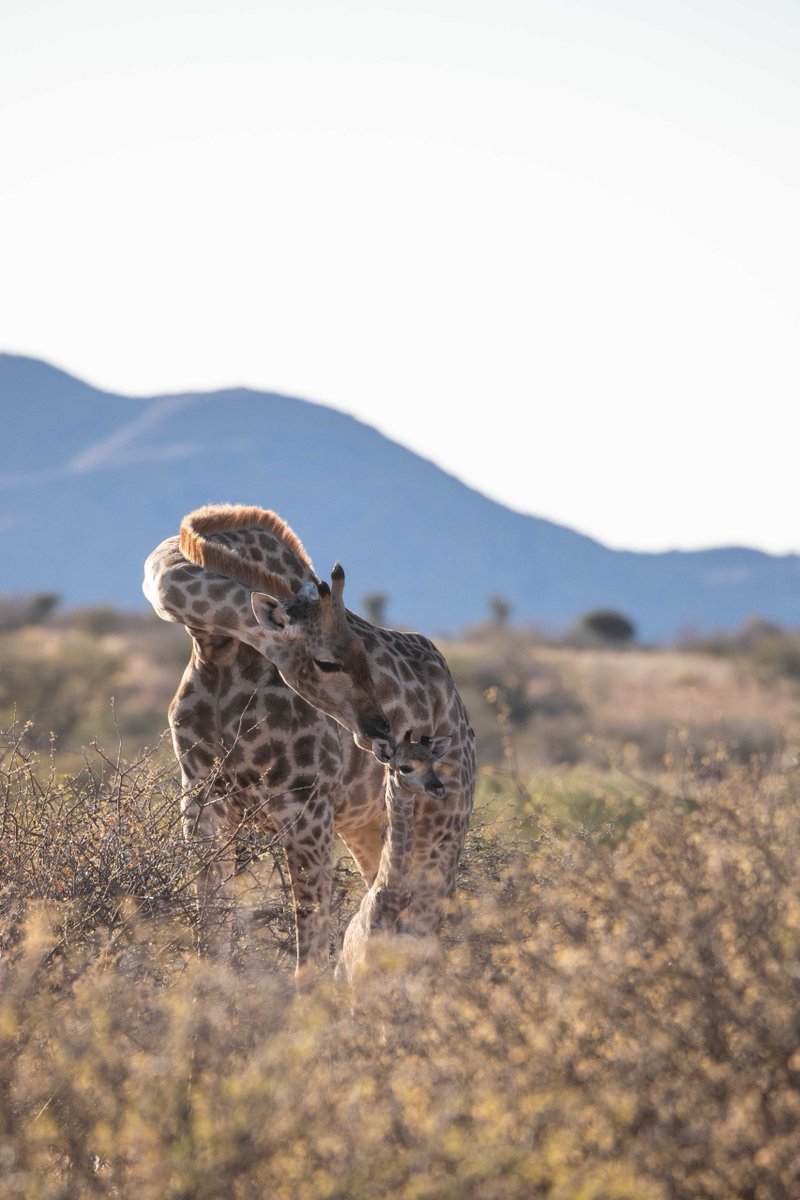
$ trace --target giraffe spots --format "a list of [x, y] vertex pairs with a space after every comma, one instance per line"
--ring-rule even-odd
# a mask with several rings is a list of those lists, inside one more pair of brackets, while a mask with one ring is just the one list
[[[184, 747], [190, 764], [183, 777], [205, 783], [210, 800], [202, 815], [213, 829], [235, 831], [236, 815], [249, 811], [260, 827], [282, 838], [297, 900], [297, 937], [301, 952], [324, 898], [333, 831], [344, 833], [368, 886], [376, 877], [380, 855], [380, 830], [386, 826], [385, 773], [370, 754], [356, 750], [349, 736], [286, 688], [273, 663], [236, 639], [247, 602], [247, 586], [238, 578], [199, 572], [193, 567], [172, 598], [185, 625], [198, 627], [199, 646], [185, 675], [194, 683], [177, 691], [172, 723], [177, 753]], [[442, 909], [462, 844], [470, 809], [474, 771], [474, 747], [468, 719], [441, 654], [425, 638], [375, 630], [355, 616], [348, 618], [351, 628], [365, 640], [374, 679], [398, 723], [404, 715], [419, 734], [447, 733], [454, 737], [447, 801], [425, 806], [414, 821], [417, 842], [406, 925], [417, 930], [431, 912], [431, 923]], [[292, 590], [310, 574], [309, 564], [286, 544], [258, 530], [245, 539], [239, 530], [226, 534], [226, 540], [245, 558], [280, 575]], [[217, 782], [220, 756], [230, 790]], [[163, 581], [164, 588], [177, 581], [171, 570]], [[402, 823], [394, 829], [398, 848], [402, 837]], [[319, 940], [324, 958], [328, 944], [323, 932]], [[230, 648], [226, 656], [219, 651], [217, 643]], [[224, 736], [227, 754], [216, 742]]]
[[230, 585], [226, 582], [219, 581], [210, 583], [207, 587], [207, 593], [210, 598], [214, 600], [219, 600], [226, 599], [229, 595], [230, 589]]
[[261, 779], [261, 773], [252, 769], [245, 769], [237, 772], [237, 780], [241, 786], [247, 788], [252, 787], [259, 783]]
[[320, 820], [328, 813], [328, 800], [319, 796], [315, 799], [309, 799], [307, 807], [310, 815], [313, 819]]
[[322, 750], [319, 756], [319, 765], [321, 773], [329, 777], [333, 777], [337, 774], [338, 763], [337, 759], [332, 755]]
[[404, 696], [405, 706], [414, 717], [418, 720], [426, 720], [430, 711], [428, 694], [421, 686], [411, 688], [407, 688]]
[[186, 602], [182, 589], [173, 584], [166, 589], [163, 595], [163, 600], [166, 606], [176, 610], [182, 610]]
[[383, 670], [377, 673], [373, 672], [373, 678], [379, 691], [382, 690], [388, 694], [396, 692], [397, 680], [393, 672]]
[[[265, 778], [268, 785], [271, 789], [276, 789], [286, 782], [290, 774], [290, 767], [289, 762], [285, 754], [280, 754], [267, 770]], [[254, 755], [254, 761], [257, 761], [257, 756]]]
[[266, 661], [259, 656], [258, 658], [254, 657], [244, 663], [240, 663], [239, 672], [242, 679], [250, 683], [258, 683], [264, 673], [263, 667]]
[[226, 752], [225, 759], [225, 765], [234, 768], [241, 765], [245, 760], [245, 748], [241, 745], [237, 739]]
[[286, 762], [285, 745], [281, 740], [271, 739], [265, 741], [254, 749], [252, 755], [252, 762], [254, 766], [261, 767], [267, 767], [274, 759], [283, 758]]
[[283, 730], [290, 730], [292, 723], [292, 713], [285, 700], [274, 697], [267, 697], [265, 701], [266, 723], [270, 729]]
[[333, 755], [338, 754], [339, 750], [339, 743], [338, 739], [332, 731], [326, 730], [323, 736], [321, 745], [324, 752]]
[[189, 733], [182, 731], [173, 724], [171, 732], [174, 745], [178, 754], [181, 758], [185, 757], [195, 744], [196, 739]]
[[333, 777], [338, 771], [341, 764], [341, 750], [338, 738], [329, 732], [325, 732], [319, 751], [319, 758], [320, 770]]
[[203, 727], [210, 727], [213, 723], [213, 710], [210, 704], [203, 700], [199, 700], [194, 707], [187, 712], [187, 716], [196, 726]]
[[293, 747], [295, 760], [298, 766], [310, 766], [314, 761], [315, 753], [314, 755], [316, 739], [312, 734], [306, 734], [295, 740]]
[[202, 744], [191, 743], [186, 747], [185, 758], [186, 762], [190, 762], [194, 768], [199, 766], [207, 770], [213, 766], [214, 760], [214, 755], [206, 748]]
[[408, 664], [404, 661], [400, 660], [397, 665], [400, 676], [406, 683], [411, 684], [415, 682], [416, 677], [414, 672]]
[[223, 729], [229, 730], [232, 726], [236, 726], [243, 715], [241, 700], [239, 696], [235, 696], [231, 702], [220, 710], [220, 722]]

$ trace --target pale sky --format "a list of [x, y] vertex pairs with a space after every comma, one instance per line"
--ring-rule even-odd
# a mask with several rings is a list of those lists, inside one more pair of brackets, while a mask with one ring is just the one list
[[246, 3], [238, 0], [0, 0], [0, 350], [35, 355], [108, 389], [136, 395], [244, 384], [313, 399], [353, 414], [504, 504], [572, 526], [615, 547], [650, 550], [742, 543], [777, 552], [800, 551], [797, 472], [800, 413], [800, 3], [757, 0], [435, 0], [425, 3]]

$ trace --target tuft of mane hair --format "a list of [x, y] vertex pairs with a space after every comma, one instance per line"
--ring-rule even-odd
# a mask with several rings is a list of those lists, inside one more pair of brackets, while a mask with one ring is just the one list
[[196, 509], [183, 518], [180, 528], [180, 549], [184, 556], [196, 565], [224, 574], [251, 588], [285, 596], [292, 595], [291, 590], [284, 579], [256, 563], [245, 560], [235, 549], [210, 539], [208, 535], [246, 529], [264, 529], [276, 536], [308, 569], [314, 582], [318, 582], [311, 560], [297, 536], [284, 520], [274, 512], [257, 507], [216, 503]]

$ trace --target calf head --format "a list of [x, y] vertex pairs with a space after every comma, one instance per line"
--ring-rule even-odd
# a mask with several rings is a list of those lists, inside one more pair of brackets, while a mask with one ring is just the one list
[[402, 790], [414, 793], [423, 793], [442, 799], [445, 794], [445, 785], [433, 765], [444, 757], [451, 743], [451, 737], [422, 737], [419, 742], [412, 742], [412, 730], [409, 729], [402, 740], [394, 746], [387, 739], [377, 738], [372, 741], [372, 752], [378, 760], [388, 766], [393, 783]]

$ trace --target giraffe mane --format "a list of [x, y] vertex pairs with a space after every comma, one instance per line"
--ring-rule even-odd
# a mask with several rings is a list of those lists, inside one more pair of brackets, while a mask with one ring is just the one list
[[265, 529], [277, 537], [309, 570], [315, 582], [317, 581], [311, 560], [298, 537], [283, 519], [274, 512], [254, 506], [216, 504], [199, 507], [183, 518], [180, 528], [180, 549], [184, 556], [196, 565], [224, 574], [251, 588], [283, 596], [289, 596], [293, 593], [284, 578], [255, 563], [245, 560], [236, 550], [208, 538], [209, 534], [249, 528]]

